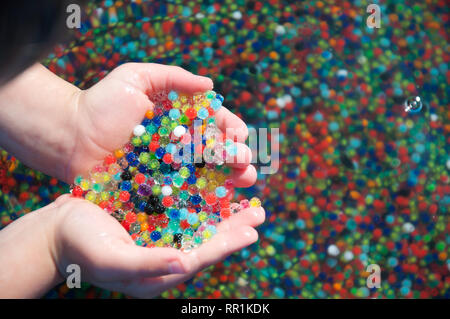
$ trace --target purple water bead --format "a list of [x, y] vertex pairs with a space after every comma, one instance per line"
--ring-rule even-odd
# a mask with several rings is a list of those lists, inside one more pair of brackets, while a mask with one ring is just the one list
[[151, 187], [149, 185], [145, 184], [140, 184], [142, 185], [139, 185], [137, 192], [140, 196], [148, 196], [152, 193], [151, 191]]

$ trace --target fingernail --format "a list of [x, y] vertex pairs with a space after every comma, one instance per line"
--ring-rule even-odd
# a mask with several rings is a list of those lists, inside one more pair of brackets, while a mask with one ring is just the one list
[[180, 263], [181, 262], [175, 261], [171, 261], [168, 266], [169, 270], [170, 273], [175, 274], [181, 274], [185, 273], [185, 272], [183, 268]]
[[213, 86], [213, 82], [210, 78], [202, 76], [197, 76], [200, 82], [202, 83], [206, 83], [210, 85], [211, 87]]

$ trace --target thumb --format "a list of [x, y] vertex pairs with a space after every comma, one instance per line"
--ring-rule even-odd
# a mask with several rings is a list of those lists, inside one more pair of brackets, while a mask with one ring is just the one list
[[137, 83], [135, 83], [142, 91], [148, 94], [153, 92], [174, 90], [180, 92], [190, 94], [207, 91], [213, 89], [213, 81], [209, 78], [192, 74], [192, 73], [178, 66], [174, 66], [151, 63], [128, 63], [116, 68], [117, 72], [123, 72], [130, 73], [137, 75]]

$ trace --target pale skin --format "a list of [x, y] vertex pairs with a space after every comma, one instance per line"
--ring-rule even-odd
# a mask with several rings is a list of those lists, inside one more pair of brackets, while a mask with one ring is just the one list
[[[152, 297], [188, 279], [202, 269], [255, 242], [259, 236], [254, 228], [265, 220], [264, 208], [251, 208], [244, 210], [218, 225], [218, 233], [208, 242], [188, 253], [171, 248], [148, 248], [136, 246], [126, 230], [112, 217], [95, 205], [84, 200], [63, 195], [50, 205], [21, 217], [0, 232], [0, 298], [32, 298], [39, 297], [65, 279], [67, 264], [79, 264], [82, 280], [103, 288], [124, 293], [136, 297]], [[153, 106], [147, 95], [152, 92], [171, 89], [189, 94], [210, 90], [214, 86], [210, 79], [198, 76], [177, 67], [154, 64], [129, 63], [117, 68], [90, 89], [81, 90], [56, 76], [39, 64], [30, 68], [0, 89], [0, 146], [29, 166], [69, 183], [79, 174], [86, 174], [91, 167], [102, 162], [103, 158], [127, 142], [134, 127]], [[243, 162], [228, 164], [233, 168], [232, 179], [237, 187], [249, 187], [256, 181], [256, 169], [250, 164], [251, 152], [243, 143], [247, 136], [247, 127], [243, 121], [224, 107], [216, 115], [218, 126], [224, 131], [228, 128], [235, 128], [238, 151], [245, 154]]]

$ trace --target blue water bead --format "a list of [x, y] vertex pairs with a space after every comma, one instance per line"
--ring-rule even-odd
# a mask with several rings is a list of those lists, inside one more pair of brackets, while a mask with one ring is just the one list
[[171, 119], [175, 120], [179, 118], [180, 116], [181, 115], [179, 110], [177, 109], [171, 109], [168, 114]]
[[224, 97], [220, 94], [216, 94], [215, 98], [219, 100], [220, 100], [221, 103], [223, 103], [224, 99]]
[[172, 143], [170, 143], [165, 147], [165, 151], [168, 153], [173, 154], [171, 155], [175, 154], [175, 153], [177, 149], [176, 145]]
[[158, 117], [154, 117], [153, 120], [153, 124], [157, 127], [159, 127], [161, 124], [161, 117], [157, 116]]
[[186, 180], [186, 182], [189, 184], [195, 184], [197, 180], [197, 179], [194, 174], [190, 175]]
[[175, 101], [178, 97], [178, 96], [177, 92], [173, 91], [170, 91], [168, 95], [168, 99], [171, 101]]
[[214, 111], [218, 111], [221, 107], [222, 106], [222, 102], [218, 99], [216, 98], [211, 101], [211, 107], [212, 107]]
[[216, 188], [215, 193], [217, 197], [222, 198], [226, 196], [226, 188], [222, 186]]
[[171, 185], [172, 183], [172, 178], [169, 176], [165, 176], [163, 179], [163, 184], [166, 185]]
[[132, 184], [128, 181], [123, 181], [121, 184], [121, 189], [124, 191], [130, 191], [132, 187]]
[[187, 220], [190, 225], [193, 225], [197, 223], [199, 219], [196, 213], [189, 213], [187, 217]]
[[189, 200], [190, 200], [192, 204], [197, 205], [201, 203], [202, 199], [203, 198], [199, 195], [192, 195], [194, 196], [190, 196]]
[[180, 218], [180, 211], [177, 209], [170, 209], [168, 213], [168, 217], [172, 219], [176, 220]]
[[140, 201], [138, 205], [139, 210], [144, 211], [147, 205], [147, 202], [145, 201]]
[[160, 147], [155, 151], [155, 156], [159, 159], [160, 159], [164, 156], [165, 152], [165, 149]]
[[209, 116], [209, 112], [205, 107], [204, 109], [203, 107], [199, 109], [197, 113], [197, 117], [203, 120], [207, 118]]
[[189, 172], [192, 174], [194, 174], [196, 170], [195, 166], [192, 164], [188, 164], [184, 167], [188, 168]]
[[150, 236], [152, 240], [152, 241], [156, 242], [157, 241], [162, 237], [160, 232], [158, 231], [153, 231]]
[[182, 208], [179, 210], [180, 214], [179, 218], [182, 220], [187, 219], [189, 213], [187, 209], [186, 208]]
[[129, 163], [132, 162], [133, 162], [138, 159], [136, 154], [132, 152], [126, 154], [126, 159]]

